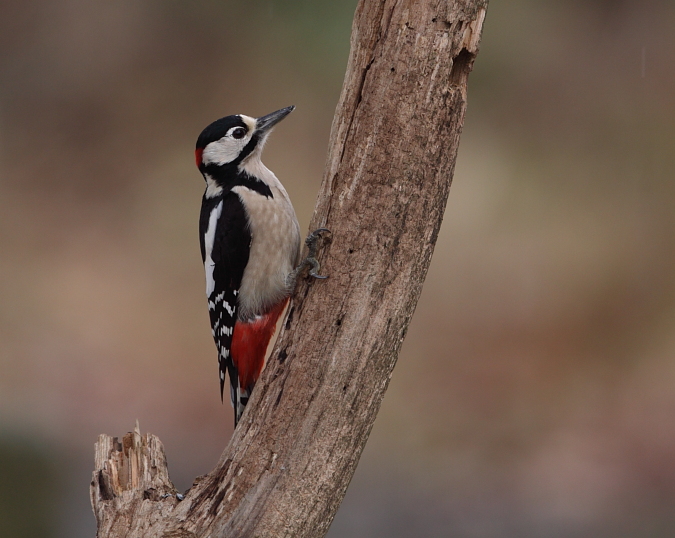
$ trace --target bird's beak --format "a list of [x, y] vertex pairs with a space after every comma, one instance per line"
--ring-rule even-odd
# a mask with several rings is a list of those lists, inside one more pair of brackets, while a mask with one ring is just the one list
[[263, 133], [267, 132], [275, 125], [279, 122], [295, 109], [295, 106], [290, 106], [276, 111], [262, 117], [256, 119], [256, 131]]

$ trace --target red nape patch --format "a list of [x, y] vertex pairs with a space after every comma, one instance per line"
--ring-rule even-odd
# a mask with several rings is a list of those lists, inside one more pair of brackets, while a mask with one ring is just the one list
[[198, 147], [195, 151], [195, 158], [197, 167], [200, 167], [202, 164], [202, 159], [203, 149]]
[[264, 362], [267, 347], [274, 333], [277, 321], [286, 306], [288, 298], [274, 307], [266, 314], [253, 322], [247, 323], [237, 322], [234, 327], [233, 338], [231, 346], [231, 356], [234, 364], [238, 370], [239, 384], [243, 389], [249, 389], [253, 387], [261, 372]]

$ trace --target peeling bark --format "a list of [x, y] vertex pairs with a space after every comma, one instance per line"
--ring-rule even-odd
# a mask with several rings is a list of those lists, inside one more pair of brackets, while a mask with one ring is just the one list
[[332, 128], [327, 166], [310, 229], [325, 227], [332, 230], [332, 239], [321, 252], [322, 271], [329, 280], [299, 283], [277, 343], [238, 426], [214, 471], [197, 481], [180, 502], [169, 479], [163, 448], [158, 438], [135, 431], [121, 440], [103, 435], [98, 439], [91, 495], [100, 538], [142, 537], [324, 537], [349, 484], [381, 403], [424, 282], [447, 201], [466, 107], [467, 80], [478, 50], [488, 0], [361, 0], [355, 12], [347, 73]]

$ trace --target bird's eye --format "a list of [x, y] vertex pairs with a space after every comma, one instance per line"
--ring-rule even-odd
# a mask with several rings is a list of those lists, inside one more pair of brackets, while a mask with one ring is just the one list
[[245, 129], [241, 128], [236, 128], [232, 133], [232, 137], [236, 139], [241, 139], [245, 136], [246, 132]]

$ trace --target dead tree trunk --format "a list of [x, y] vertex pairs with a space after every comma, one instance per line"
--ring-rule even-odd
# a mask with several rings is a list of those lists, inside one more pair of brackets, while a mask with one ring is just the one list
[[299, 284], [280, 337], [239, 425], [214, 471], [194, 484], [180, 502], [168, 477], [162, 445], [153, 435], [128, 434], [121, 444], [106, 435], [99, 438], [91, 496], [101, 538], [142, 537], [322, 537], [327, 531], [352, 477], [382, 400], [425, 278], [446, 205], [466, 106], [467, 79], [477, 52], [488, 0], [361, 0], [355, 12], [347, 73], [332, 128], [327, 166], [311, 228], [326, 227], [333, 231], [332, 242], [321, 252], [323, 271], [330, 279]]

